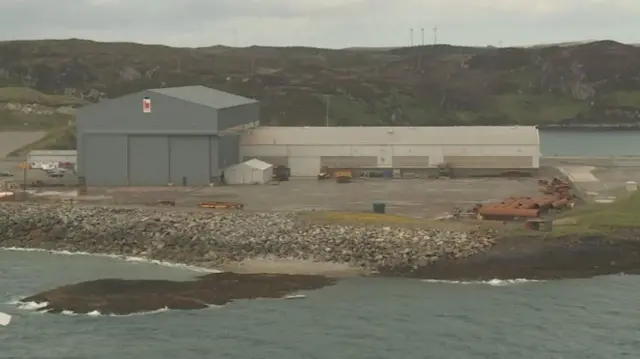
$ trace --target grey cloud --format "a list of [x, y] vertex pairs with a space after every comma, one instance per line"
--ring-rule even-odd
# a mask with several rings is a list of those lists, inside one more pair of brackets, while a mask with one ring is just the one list
[[[90, 0], [0, 0], [0, 39], [77, 37], [104, 40], [137, 41], [191, 45], [207, 45], [228, 40], [230, 35], [221, 33], [238, 27], [246, 40], [242, 44], [247, 45], [254, 41], [264, 44], [287, 44], [344, 47], [348, 46], [403, 45], [408, 43], [408, 28], [425, 28], [430, 35], [430, 28], [437, 25], [440, 29], [442, 41], [463, 44], [478, 44], [495, 43], [500, 39], [505, 43], [524, 44], [612, 37], [622, 40], [640, 42], [640, 38], [633, 39], [640, 31], [640, 27], [637, 23], [638, 11], [624, 10], [606, 3], [571, 0], [559, 0], [576, 5], [554, 13], [541, 14], [520, 10], [527, 8], [506, 9], [498, 7], [484, 7], [469, 5], [481, 3], [470, 0], [365, 0], [312, 2], [307, 0], [154, 0], [102, 1], [101, 6]], [[500, 4], [498, 0], [485, 0], [485, 4]], [[255, 18], [249, 22], [241, 18]]]
[[45, 0], [29, 0], [0, 5], [0, 18], [4, 24], [23, 27], [27, 21], [30, 26], [44, 30], [48, 27], [59, 28], [98, 30], [109, 29], [122, 29], [122, 27], [139, 28], [161, 28], [165, 27], [200, 25], [241, 16], [287, 18], [304, 15], [302, 11], [286, 6], [277, 7], [269, 5], [264, 2], [252, 0], [188, 0], [176, 1], [140, 0], [104, 5], [93, 5], [88, 1], [74, 0], [61, 1]]

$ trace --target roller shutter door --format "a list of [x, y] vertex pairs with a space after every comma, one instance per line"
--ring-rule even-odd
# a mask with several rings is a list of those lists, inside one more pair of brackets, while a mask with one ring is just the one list
[[454, 168], [477, 168], [498, 169], [533, 168], [533, 158], [530, 156], [444, 156], [444, 162]]
[[166, 186], [169, 182], [169, 140], [168, 136], [129, 136], [129, 159], [128, 163], [129, 183], [132, 186]]
[[352, 168], [378, 168], [378, 160], [376, 156], [322, 156], [321, 159], [321, 166], [326, 166], [330, 168], [338, 168], [336, 169], [345, 168], [345, 169]]

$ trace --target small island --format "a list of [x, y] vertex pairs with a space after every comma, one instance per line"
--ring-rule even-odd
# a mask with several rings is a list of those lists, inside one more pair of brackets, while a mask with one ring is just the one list
[[191, 281], [145, 280], [102, 279], [63, 286], [24, 298], [20, 302], [48, 303], [37, 310], [50, 313], [61, 313], [67, 311], [77, 314], [98, 313], [105, 315], [122, 315], [166, 309], [193, 310], [223, 305], [234, 300], [264, 298], [282, 298], [302, 290], [312, 290], [335, 284], [335, 280], [322, 276], [300, 275], [254, 274], [215, 273], [203, 276]]

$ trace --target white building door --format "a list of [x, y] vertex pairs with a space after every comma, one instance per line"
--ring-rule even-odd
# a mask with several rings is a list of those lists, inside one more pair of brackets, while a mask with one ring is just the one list
[[383, 168], [388, 168], [392, 167], [392, 150], [391, 146], [387, 145], [381, 145], [379, 149], [378, 162], [378, 167]]
[[288, 160], [289, 167], [291, 170], [291, 177], [314, 177], [318, 175], [320, 171], [321, 163], [320, 157], [304, 156], [291, 156]]

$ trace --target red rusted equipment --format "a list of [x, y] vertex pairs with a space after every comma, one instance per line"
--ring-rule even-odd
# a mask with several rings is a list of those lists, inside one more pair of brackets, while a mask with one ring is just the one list
[[244, 205], [240, 203], [230, 202], [201, 202], [198, 206], [202, 208], [221, 209], [240, 209], [244, 208]]
[[570, 207], [570, 202], [568, 198], [562, 198], [553, 202], [552, 207], [552, 208], [557, 209], [563, 209], [569, 207]]
[[538, 183], [540, 192], [549, 195], [553, 195], [560, 199], [561, 198], [569, 197], [571, 194], [571, 184], [556, 177], [550, 181], [544, 180], [539, 180]]

